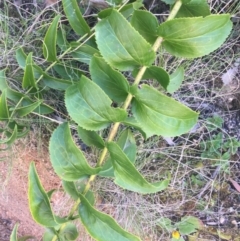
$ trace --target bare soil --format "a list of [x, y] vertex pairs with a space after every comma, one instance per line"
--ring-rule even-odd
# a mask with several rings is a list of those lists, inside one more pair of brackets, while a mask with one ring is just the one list
[[33, 220], [28, 207], [28, 197], [27, 193], [28, 189], [28, 172], [29, 166], [32, 161], [34, 162], [41, 181], [46, 191], [59, 187], [60, 179], [55, 175], [48, 158], [47, 148], [43, 147], [40, 152], [34, 146], [30, 148], [19, 144], [13, 152], [14, 152], [13, 156], [8, 158], [8, 160], [0, 162], [0, 178], [5, 180], [1, 188], [0, 197], [0, 241], [8, 241], [12, 230], [15, 224], [19, 223], [18, 233], [20, 237], [28, 235], [35, 236], [36, 240], [40, 240], [44, 229]]

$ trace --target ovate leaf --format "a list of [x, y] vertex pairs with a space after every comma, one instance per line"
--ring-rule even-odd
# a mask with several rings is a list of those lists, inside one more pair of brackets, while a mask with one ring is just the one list
[[99, 54], [99, 50], [86, 44], [80, 47], [77, 47], [81, 44], [73, 42], [75, 43], [71, 43], [71, 46], [76, 48], [76, 50], [73, 50], [71, 53], [74, 59], [80, 62], [85, 63], [89, 65], [90, 61], [94, 54]]
[[142, 85], [142, 88], [138, 90], [134, 93], [135, 98], [133, 102], [132, 109], [133, 113], [135, 117], [142, 127], [143, 131], [146, 132], [148, 137], [153, 135], [174, 136], [180, 135], [190, 130], [197, 122], [198, 114], [175, 100], [159, 92], [153, 88], [146, 85]]
[[183, 18], [175, 19], [167, 21], [159, 26], [158, 31], [158, 35], [164, 38], [164, 40], [162, 44], [165, 49], [170, 53], [176, 56], [189, 58], [193, 58], [200, 57], [206, 55], [215, 50], [222, 45], [230, 33], [232, 28], [232, 23], [230, 20], [230, 14], [222, 14], [220, 15], [211, 15], [204, 18], [203, 17], [189, 18]]
[[152, 184], [146, 181], [143, 176], [139, 173], [131, 162], [126, 155], [117, 144], [113, 142], [109, 142], [107, 145], [111, 158], [114, 171], [115, 178], [114, 182], [121, 187], [125, 189], [143, 194], [147, 194], [154, 193], [161, 191], [167, 188], [169, 181], [168, 179], [167, 179], [163, 181]]
[[113, 100], [117, 102], [121, 102], [125, 100], [128, 94], [129, 89], [129, 85], [128, 82], [124, 76], [119, 72], [111, 68], [111, 66], [106, 63], [103, 58], [97, 57], [98, 56], [93, 56], [90, 63], [90, 71], [92, 79], [96, 84], [100, 86], [109, 97]]
[[37, 88], [36, 82], [35, 81], [33, 68], [32, 53], [28, 53], [30, 54], [27, 56], [25, 69], [24, 74], [22, 85], [23, 89], [24, 88], [32, 87]]
[[147, 11], [141, 10], [135, 10], [131, 19], [131, 24], [147, 41], [152, 44], [154, 43], [158, 36], [157, 34], [158, 22], [157, 18], [151, 13]]
[[57, 59], [56, 50], [57, 34], [57, 30], [58, 24], [60, 17], [60, 15], [57, 15], [53, 20], [50, 26], [47, 31], [44, 39], [43, 48], [43, 54], [46, 60], [51, 61], [56, 61]]
[[105, 145], [105, 144], [102, 138], [94, 131], [89, 131], [82, 128], [78, 126], [78, 134], [79, 136], [82, 140], [87, 146], [95, 146], [101, 149], [103, 149]]
[[203, 228], [203, 224], [200, 219], [197, 218], [192, 216], [186, 216], [180, 219], [182, 220], [176, 224], [181, 234], [186, 235], [188, 235], [199, 230]]
[[10, 236], [10, 241], [18, 241], [17, 234], [18, 224], [15, 224], [15, 225]]
[[168, 86], [167, 87], [167, 91], [170, 93], [172, 93], [179, 89], [180, 85], [181, 87], [182, 82], [184, 79], [184, 68], [182, 67], [180, 67], [176, 69], [175, 72], [170, 75], [170, 82]]
[[137, 237], [127, 232], [119, 226], [113, 218], [108, 215], [105, 214], [100, 212], [95, 209], [90, 204], [83, 195], [80, 195], [81, 202], [79, 208], [79, 215], [84, 226], [92, 237], [97, 240], [100, 241], [139, 241], [141, 240]]
[[83, 35], [87, 33], [90, 33], [90, 29], [88, 25], [82, 16], [82, 15], [79, 9], [78, 4], [76, 0], [62, 0], [64, 11], [68, 19], [71, 26], [76, 33], [80, 35]]
[[23, 50], [24, 49], [21, 48], [17, 49], [16, 54], [16, 59], [19, 66], [23, 69], [25, 69], [27, 56]]
[[69, 241], [76, 240], [79, 234], [78, 233], [76, 226], [72, 223], [67, 223], [65, 227], [64, 225], [64, 228], [60, 230], [59, 235], [61, 239], [62, 237], [62, 241], [63, 240]]
[[127, 114], [125, 110], [119, 108], [115, 108], [111, 107], [112, 102], [109, 98], [99, 86], [84, 76], [82, 76], [79, 83], [68, 88], [66, 92], [65, 100], [67, 109], [70, 115], [73, 119], [80, 126], [85, 129], [90, 130], [99, 130], [107, 127], [110, 123], [115, 122], [120, 122], [126, 119]]
[[64, 79], [74, 81], [79, 81], [79, 80], [81, 77], [82, 73], [75, 65], [67, 66], [63, 63], [63, 64], [60, 63], [53, 66], [54, 69], [57, 73], [59, 75]]
[[73, 182], [62, 180], [62, 185], [66, 193], [67, 193], [75, 200], [77, 200], [79, 198], [77, 189], [76, 188], [75, 183]]
[[167, 4], [173, 4], [178, 0], [162, 0], [162, 2], [165, 2]]
[[7, 91], [6, 88], [3, 92], [2, 90], [2, 93], [0, 97], [0, 120], [3, 121], [7, 121], [9, 117], [9, 112], [7, 102], [6, 95]]
[[43, 237], [43, 241], [52, 241], [55, 235], [54, 231], [51, 229], [47, 229], [44, 234]]
[[[123, 151], [131, 162], [134, 163], [135, 163], [136, 157], [136, 153], [137, 149], [135, 141], [135, 139], [132, 133], [129, 129], [125, 129], [120, 135], [117, 141], [117, 143], [119, 146]], [[98, 175], [108, 177], [114, 177], [114, 169], [113, 169], [111, 157], [107, 159], [107, 160], [104, 164], [101, 171], [100, 171]]]
[[208, 2], [206, 1], [208, 0], [190, 0], [192, 1], [187, 1], [187, 3], [183, 3], [176, 16], [177, 18], [180, 17], [195, 17], [202, 16], [204, 17], [211, 14]]
[[135, 67], [142, 66], [150, 66], [155, 58], [155, 54], [150, 45], [130, 24], [120, 13], [113, 9], [111, 15], [105, 18], [99, 22], [96, 26], [96, 40], [100, 51], [105, 60], [112, 66], [121, 70], [131, 70]]
[[28, 192], [29, 206], [32, 216], [36, 222], [46, 227], [52, 227], [57, 225], [54, 219], [50, 204], [48, 197], [39, 180], [39, 178], [36, 171], [33, 161], [30, 165], [29, 174], [29, 181]]
[[57, 129], [54, 131], [50, 140], [50, 159], [53, 167], [58, 176], [67, 181], [74, 181], [86, 175], [92, 175], [97, 174], [100, 170], [100, 168], [92, 168], [87, 162], [82, 152], [78, 148], [74, 142], [71, 135], [70, 130], [68, 123], [64, 123], [59, 125]]
[[[142, 77], [142, 79], [154, 79], [158, 81], [159, 83], [160, 84], [161, 84], [166, 90], [169, 83], [169, 76], [168, 74], [163, 68], [155, 66], [150, 66], [152, 67], [147, 68], [145, 72]], [[139, 70], [137, 69], [135, 69], [132, 73], [134, 77], [136, 77], [138, 73]]]

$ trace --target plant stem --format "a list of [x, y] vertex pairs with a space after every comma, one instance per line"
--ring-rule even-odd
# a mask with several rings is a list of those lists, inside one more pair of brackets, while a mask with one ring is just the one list
[[[177, 0], [177, 1], [168, 17], [167, 21], [173, 19], [176, 15], [182, 4], [181, 0]], [[109, 134], [107, 141], [108, 142], [112, 141], [115, 137], [117, 133], [120, 123], [118, 122], [113, 125], [113, 126]], [[147, 68], [147, 66], [142, 66], [144, 67], [141, 67], [137, 75], [133, 84], [134, 85], [138, 85], [142, 78]], [[97, 167], [101, 166], [105, 159], [107, 155], [107, 148], [105, 147], [102, 151], [96, 166]], [[95, 180], [96, 176], [97, 175], [91, 175], [87, 183], [83, 192], [84, 196], [87, 193], [91, 186], [91, 183]], [[123, 110], [127, 110], [132, 100], [133, 96], [131, 93], [129, 93], [123, 105]], [[152, 49], [155, 53], [159, 48], [163, 40], [163, 38], [162, 37], [158, 37], [152, 47]], [[67, 217], [71, 218], [76, 210], [81, 201], [78, 199], [71, 210], [69, 216]]]

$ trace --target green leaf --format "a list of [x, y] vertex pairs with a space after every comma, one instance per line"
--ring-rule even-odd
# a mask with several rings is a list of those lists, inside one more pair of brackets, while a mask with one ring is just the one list
[[9, 117], [9, 112], [7, 103], [6, 94], [6, 90], [5, 90], [3, 91], [2, 92], [2, 93], [0, 97], [0, 121], [7, 121]]
[[60, 15], [57, 15], [53, 20], [46, 33], [44, 40], [43, 48], [43, 52], [44, 58], [48, 61], [52, 61], [52, 62], [57, 60], [56, 48], [57, 36], [57, 32], [58, 24], [60, 17]]
[[[142, 77], [142, 79], [154, 79], [158, 81], [166, 90], [169, 83], [169, 80], [170, 78], [168, 74], [163, 68], [155, 66], [150, 66], [152, 67], [147, 68], [145, 72]], [[137, 69], [135, 69], [132, 73], [133, 76], [136, 77], [138, 73], [139, 70]]]
[[27, 115], [33, 112], [34, 112], [34, 110], [43, 102], [39, 100], [40, 101], [37, 101], [29, 105], [15, 109], [15, 110], [20, 117], [26, 116]]
[[126, 125], [134, 128], [140, 131], [142, 135], [144, 138], [145, 140], [147, 137], [146, 133], [142, 130], [142, 127], [140, 123], [138, 122], [137, 121], [134, 117], [128, 117], [125, 121], [121, 122]]
[[183, 80], [184, 80], [184, 68], [182, 67], [180, 67], [176, 69], [175, 72], [170, 75], [170, 82], [168, 86], [167, 85], [167, 90], [169, 93], [173, 93], [180, 88], [181, 85]]
[[78, 233], [76, 226], [72, 223], [67, 223], [65, 227], [64, 228], [60, 230], [59, 234], [60, 238], [61, 238], [66, 241], [69, 241], [76, 240], [79, 234]]
[[93, 56], [90, 63], [90, 73], [93, 81], [104, 90], [105, 93], [113, 100], [117, 102], [121, 102], [125, 101], [129, 91], [129, 86], [128, 82], [124, 76], [119, 72], [111, 68], [111, 66], [106, 63], [103, 58], [97, 57], [98, 56]]
[[143, 130], [147, 135], [149, 137], [153, 135], [173, 136], [177, 136], [187, 132], [197, 123], [198, 114], [175, 100], [159, 92], [153, 88], [146, 85], [142, 85], [142, 88], [134, 93], [135, 98], [133, 102], [132, 109], [133, 113], [135, 117], [142, 127]]
[[177, 18], [182, 17], [195, 17], [202, 16], [204, 17], [211, 14], [208, 2], [206, 1], [208, 0], [193, 0], [189, 1], [185, 2], [187, 3], [183, 3], [176, 16]]
[[181, 222], [178, 222], [176, 225], [178, 228], [181, 234], [186, 235], [188, 235], [201, 229], [202, 229], [203, 225], [200, 219], [197, 218], [192, 216], [186, 216], [182, 218], [181, 217]]
[[[47, 114], [51, 113], [55, 111], [55, 109], [45, 104], [40, 104], [38, 107], [33, 110], [33, 112], [35, 112], [41, 114]], [[28, 98], [24, 98], [22, 101], [22, 105], [25, 106], [26, 106], [30, 105], [34, 103], [34, 101], [32, 101], [32, 100]]]
[[10, 136], [9, 137], [8, 139], [4, 139], [0, 140], [0, 144], [6, 144], [11, 145], [18, 137], [17, 133], [18, 135], [17, 125], [15, 125], [13, 131], [6, 136]]
[[87, 33], [90, 33], [90, 29], [88, 25], [82, 16], [81, 12], [80, 11], [76, 0], [62, 0], [64, 11], [68, 19], [71, 26], [76, 33], [80, 35], [83, 35]]
[[107, 145], [108, 150], [110, 154], [114, 171], [115, 178], [114, 182], [121, 187], [125, 189], [143, 194], [146, 194], [155, 193], [163, 190], [166, 189], [169, 183], [169, 180], [167, 179], [163, 181], [152, 184], [146, 181], [143, 176], [139, 173], [131, 162], [126, 155], [117, 144], [113, 142], [109, 142]]
[[18, 223], [16, 224], [15, 225], [10, 236], [10, 241], [18, 241], [17, 234], [18, 226], [19, 224]]
[[2, 69], [4, 70], [0, 70], [0, 91], [4, 91], [3, 90], [8, 88], [8, 86], [5, 73], [6, 71], [6, 69]]
[[92, 237], [97, 240], [100, 241], [141, 241], [139, 238], [127, 232], [119, 226], [113, 218], [106, 214], [100, 212], [93, 208], [83, 195], [80, 195], [81, 202], [79, 208], [79, 214], [82, 222], [84, 226]]
[[30, 54], [28, 55], [26, 61], [26, 65], [25, 69], [24, 74], [22, 85], [23, 88], [25, 89], [29, 87], [32, 87], [37, 88], [37, 87], [34, 76], [33, 68], [32, 53], [28, 53]]
[[44, 85], [49, 87], [53, 89], [60, 90], [65, 90], [75, 82], [67, 80], [66, 80], [53, 77], [44, 72], [41, 68], [35, 65], [34, 67], [35, 73], [38, 73], [39, 75], [43, 75], [42, 79], [41, 80], [44, 84]]
[[143, 66], [150, 66], [155, 59], [155, 54], [150, 45], [130, 24], [122, 15], [113, 9], [111, 15], [104, 19], [99, 22], [96, 26], [96, 41], [98, 45], [100, 51], [105, 60], [112, 66], [121, 70], [131, 70], [136, 67]]
[[64, 79], [68, 79], [72, 81], [79, 81], [81, 77], [82, 73], [78, 68], [78, 67], [74, 65], [68, 66], [67, 66], [64, 64], [59, 63], [59, 64], [54, 65], [53, 69], [57, 72], [57, 74], [61, 76]]
[[75, 43], [71, 43], [71, 46], [78, 49], [72, 51], [71, 54], [73, 57], [73, 59], [83, 63], [86, 63], [88, 66], [90, 63], [90, 61], [94, 54], [99, 54], [99, 53], [98, 49], [92, 47], [86, 44], [80, 47], [77, 47], [81, 44], [73, 42]]
[[84, 76], [82, 76], [79, 83], [68, 88], [66, 92], [65, 99], [67, 109], [70, 115], [74, 121], [78, 123], [78, 125], [85, 129], [90, 130], [99, 130], [107, 127], [110, 123], [115, 122], [120, 122], [126, 119], [127, 115], [126, 111], [119, 108], [115, 108], [111, 107], [112, 102], [99, 86]]
[[16, 54], [16, 59], [19, 66], [23, 69], [25, 69], [26, 65], [26, 62], [27, 56], [23, 50], [24, 49], [21, 48], [17, 49]]
[[169, 232], [173, 231], [174, 230], [174, 226], [172, 224], [171, 220], [168, 218], [162, 217], [157, 220], [157, 225], [158, 225]]
[[193, 58], [200, 57], [206, 55], [215, 50], [222, 45], [230, 33], [232, 28], [232, 23], [230, 20], [230, 14], [222, 14], [220, 15], [211, 15], [204, 18], [203, 17], [189, 18], [182, 18], [170, 20], [165, 22], [159, 26], [158, 31], [159, 36], [163, 37], [163, 41], [162, 45], [167, 51], [173, 55], [180, 57]]
[[94, 131], [89, 131], [82, 128], [78, 126], [78, 134], [79, 136], [82, 140], [87, 146], [95, 146], [101, 149], [103, 149], [105, 146], [105, 144], [102, 138]]
[[74, 200], [78, 200], [79, 197], [78, 192], [74, 183], [75, 182], [71, 182], [63, 180], [62, 179], [62, 184], [63, 188], [67, 194], [68, 193]]
[[[117, 141], [118, 146], [121, 148], [128, 158], [132, 163], [135, 163], [136, 157], [136, 153], [137, 149], [135, 141], [135, 139], [132, 133], [129, 129], [125, 129], [120, 135]], [[114, 171], [113, 169], [111, 157], [107, 159], [107, 160], [104, 164], [101, 171], [100, 171], [98, 175], [106, 177], [114, 177]]]
[[175, 3], [177, 1], [175, 0], [162, 0], [162, 2], [166, 2], [164, 3], [171, 5]]
[[47, 229], [44, 234], [43, 237], [43, 241], [52, 241], [55, 236], [55, 234], [53, 230], [51, 229]]
[[36, 171], [33, 161], [30, 165], [29, 174], [29, 181], [28, 192], [29, 206], [32, 216], [36, 222], [46, 227], [53, 227], [57, 225], [54, 218], [48, 197], [39, 180], [39, 178]]
[[94, 175], [99, 172], [101, 168], [92, 168], [87, 162], [84, 156], [73, 141], [68, 123], [64, 123], [59, 125], [55, 131], [54, 131], [50, 140], [50, 159], [53, 167], [58, 176], [67, 181], [74, 181], [86, 175]]
[[158, 36], [157, 34], [158, 22], [157, 18], [151, 13], [147, 11], [141, 10], [135, 10], [131, 19], [131, 24], [147, 41], [152, 44], [155, 42]]

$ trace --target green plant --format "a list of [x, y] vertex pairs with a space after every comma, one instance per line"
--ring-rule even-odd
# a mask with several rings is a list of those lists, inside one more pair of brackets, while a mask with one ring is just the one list
[[167, 218], [159, 218], [161, 219], [157, 220], [157, 224], [167, 231], [168, 232], [172, 234], [172, 236], [171, 241], [177, 241], [175, 240], [184, 241], [183, 237], [180, 235], [189, 235], [202, 229], [203, 227], [202, 221], [197, 218], [192, 216], [184, 216], [180, 221], [173, 224], [171, 220]]
[[[141, 1], [130, 3], [117, 0], [112, 2], [113, 7], [104, 10], [98, 13], [99, 22], [91, 29], [82, 16], [75, 0], [62, 0], [64, 11], [73, 31], [82, 38], [74, 42], [69, 42], [64, 28], [61, 24], [59, 14], [54, 18], [46, 33], [43, 42], [43, 55], [48, 64], [47, 69], [36, 64], [32, 52], [26, 55], [23, 49], [18, 49], [16, 55], [19, 65], [24, 71], [22, 82], [23, 94], [8, 87], [5, 70], [0, 71], [1, 79], [0, 120], [5, 122], [5, 126], [2, 130], [7, 137], [3, 142], [9, 145], [17, 138], [23, 136], [27, 131], [16, 121], [19, 116], [26, 116], [31, 113], [37, 113], [43, 115], [53, 112], [53, 108], [46, 104], [43, 95], [48, 88], [65, 92], [65, 105], [71, 118], [70, 123], [63, 123], [53, 132], [49, 147], [51, 162], [55, 171], [62, 180], [64, 190], [76, 201], [69, 214], [63, 217], [56, 216], [51, 209], [50, 200], [53, 190], [46, 193], [39, 180], [34, 164], [31, 164], [29, 172], [29, 204], [32, 215], [36, 222], [47, 228], [42, 240], [76, 240], [78, 236], [78, 231], [73, 221], [80, 219], [85, 228], [94, 239], [104, 241], [121, 240], [140, 240], [140, 238], [127, 232], [118, 225], [112, 217], [101, 212], [94, 208], [94, 195], [91, 191], [91, 185], [98, 175], [113, 178], [116, 184], [125, 189], [143, 194], [155, 193], [166, 189], [170, 181], [169, 173], [161, 173], [161, 181], [152, 184], [143, 177], [134, 166], [137, 147], [131, 129], [135, 128], [146, 138], [156, 135], [169, 136], [181, 135], [191, 129], [197, 121], [199, 114], [159, 91], [172, 93], [177, 90], [183, 79], [184, 72], [182, 66], [170, 75], [160, 66], [151, 64], [158, 62], [158, 58], [164, 50], [177, 57], [194, 58], [203, 56], [217, 49], [225, 40], [231, 31], [232, 25], [229, 14], [217, 15], [211, 15], [206, 0], [175, 0], [163, 1], [171, 5], [171, 11], [166, 22], [159, 24], [157, 18], [149, 12], [144, 10], [138, 10], [143, 6]], [[96, 148], [99, 154], [95, 168], [89, 165], [83, 153], [73, 141], [70, 130], [70, 124], [77, 129], [79, 136], [86, 145]], [[83, 75], [84, 69], [80, 70], [77, 61], [84, 63], [89, 66], [90, 77]], [[157, 81], [160, 85], [155, 89], [147, 82], [140, 84], [143, 79], [152, 79]], [[109, 132], [108, 138], [104, 138], [99, 132], [106, 128]], [[128, 80], [121, 72], [128, 73], [135, 81]], [[52, 71], [62, 79], [53, 76]], [[71, 56], [70, 60], [65, 56]]]
[[[200, 144], [201, 156], [203, 158], [208, 158], [213, 160], [217, 160], [215, 164], [213, 165], [220, 166], [223, 171], [225, 172], [229, 172], [229, 159], [230, 159], [232, 155], [236, 154], [239, 147], [240, 147], [240, 143], [235, 137], [229, 138], [224, 138], [223, 134], [221, 131], [220, 133], [214, 134], [211, 135], [211, 138], [206, 141], [202, 141]], [[207, 119], [207, 126], [208, 130], [210, 133], [213, 131], [217, 130], [218, 128], [222, 128], [223, 120], [221, 117], [217, 116], [210, 118]]]

